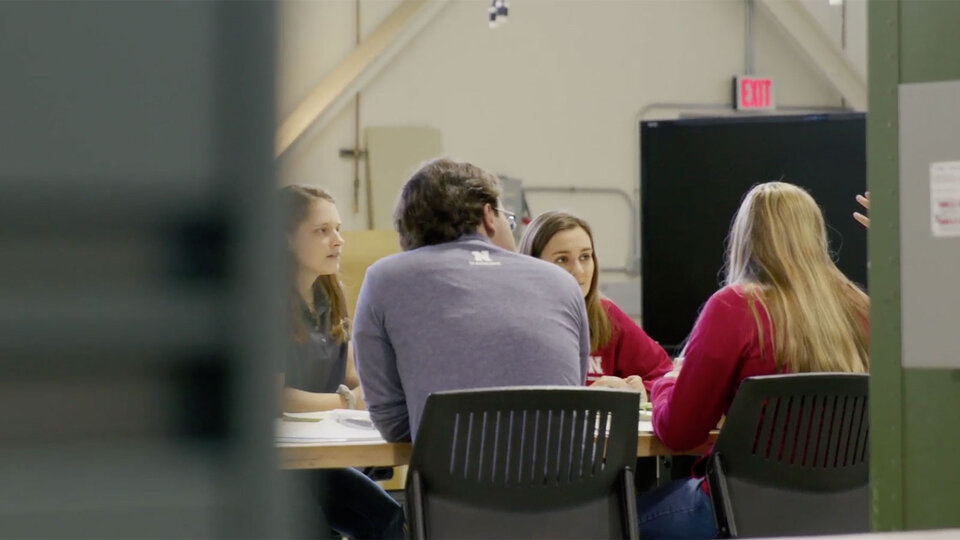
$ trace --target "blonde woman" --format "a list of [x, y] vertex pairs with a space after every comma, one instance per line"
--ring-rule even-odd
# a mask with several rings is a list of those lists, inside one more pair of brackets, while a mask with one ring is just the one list
[[525, 230], [518, 249], [522, 253], [541, 259], [561, 267], [577, 280], [586, 304], [591, 343], [590, 364], [586, 383], [594, 387], [631, 388], [645, 396], [653, 382], [672, 370], [671, 360], [663, 348], [652, 339], [613, 302], [601, 295], [598, 289], [599, 269], [591, 228], [587, 222], [569, 213], [557, 211], [540, 214]]
[[[725, 284], [705, 305], [686, 344], [683, 367], [675, 377], [666, 377], [656, 382], [651, 390], [654, 432], [670, 449], [685, 450], [701, 445], [722, 416], [728, 411], [740, 382], [747, 377], [788, 372], [867, 372], [869, 368], [868, 335], [869, 300], [866, 294], [839, 271], [830, 256], [823, 216], [814, 199], [803, 189], [781, 181], [758, 185], [747, 193], [737, 213], [730, 231]], [[716, 535], [712, 507], [703, 477], [678, 481], [638, 497], [640, 536], [663, 538], [708, 538]]]

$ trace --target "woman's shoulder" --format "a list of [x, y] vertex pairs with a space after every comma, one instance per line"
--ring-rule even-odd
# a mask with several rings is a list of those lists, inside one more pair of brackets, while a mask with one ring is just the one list
[[601, 297], [600, 302], [607, 316], [610, 323], [611, 335], [611, 343], [620, 341], [626, 339], [649, 339], [645, 332], [639, 324], [610, 299]]
[[745, 302], [748, 293], [746, 287], [742, 284], [738, 283], [727, 285], [718, 290], [711, 295], [711, 300], [729, 302]]
[[614, 315], [614, 314], [626, 316], [626, 315], [613, 301], [608, 298], [601, 296], [600, 298], [600, 302], [605, 312], [609, 315]]
[[618, 305], [608, 298], [601, 297], [600, 302], [608, 318], [611, 322], [614, 330], [618, 330], [623, 327], [626, 323], [633, 323], [633, 321]]
[[738, 283], [725, 286], [712, 294], [704, 307], [704, 311], [732, 313], [741, 312], [751, 312], [751, 305], [762, 307], [760, 292], [755, 286], [740, 284]]

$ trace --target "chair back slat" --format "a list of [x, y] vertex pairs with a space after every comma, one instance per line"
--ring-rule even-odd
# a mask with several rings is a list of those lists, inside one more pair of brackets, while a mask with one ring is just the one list
[[547, 455], [550, 420], [548, 416], [549, 410], [544, 410], [536, 409], [534, 416], [534, 437], [532, 442], [533, 454], [533, 459], [531, 463], [531, 483], [534, 485], [545, 485], [547, 476]]
[[530, 454], [529, 443], [524, 437], [527, 419], [527, 410], [514, 410], [509, 412], [511, 417], [510, 437], [507, 450], [504, 459], [506, 465], [508, 482], [504, 485], [511, 486], [519, 486], [523, 481], [523, 473], [530, 460], [527, 456]]
[[583, 473], [584, 468], [585, 446], [586, 417], [590, 411], [582, 410], [575, 410], [571, 425], [572, 432], [570, 450], [570, 468], [569, 481], [580, 477]]

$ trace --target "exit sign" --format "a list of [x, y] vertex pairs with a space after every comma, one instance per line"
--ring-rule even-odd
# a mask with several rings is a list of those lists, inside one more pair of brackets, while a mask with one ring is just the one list
[[773, 84], [771, 79], [762, 77], [746, 76], [737, 76], [734, 80], [735, 109], [740, 110], [768, 110], [774, 108], [773, 93]]

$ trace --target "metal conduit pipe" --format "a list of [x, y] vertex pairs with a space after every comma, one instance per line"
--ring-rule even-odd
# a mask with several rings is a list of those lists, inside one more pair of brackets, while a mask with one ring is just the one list
[[[636, 224], [639, 219], [639, 207], [635, 204], [633, 199], [627, 191], [617, 188], [584, 187], [570, 186], [565, 187], [557, 186], [539, 186], [537, 187], [525, 187], [524, 192], [529, 193], [557, 193], [609, 195], [618, 196], [624, 200], [631, 215], [631, 221]], [[631, 248], [630, 257], [624, 267], [605, 267], [601, 266], [599, 270], [603, 272], [614, 272], [635, 275], [639, 274], [639, 251]], [[631, 226], [631, 246], [638, 246], [640, 241], [637, 237], [639, 231], [637, 227]]]
[[[617, 188], [609, 188], [566, 186], [548, 186], [524, 187], [526, 193], [556, 193], [608, 195], [614, 195], [623, 199], [629, 208], [631, 219], [630, 248], [627, 263], [621, 267], [601, 267], [600, 272], [623, 273], [630, 276], [640, 275], [641, 251], [641, 225], [640, 206], [641, 181], [639, 124], [652, 111], [665, 109], [685, 111], [720, 111], [729, 112], [733, 110], [731, 103], [717, 104], [689, 103], [665, 103], [653, 103], [646, 106], [637, 113], [634, 124], [637, 134], [637, 154], [634, 193], [633, 198], [627, 191]], [[801, 106], [782, 106], [776, 111], [842, 112], [851, 110], [843, 107]], [[753, 115], [757, 113], [743, 113]]]
[[745, 75], [754, 75], [755, 67], [754, 23], [755, 17], [755, 9], [754, 0], [745, 0], [745, 10], [746, 14], [745, 29]]
[[[549, 186], [527, 187], [523, 191], [530, 193], [576, 193], [615, 195], [621, 197], [628, 205], [632, 221], [631, 232], [631, 245], [627, 263], [622, 267], [600, 267], [603, 272], [623, 273], [633, 277], [639, 275], [641, 268], [641, 218], [640, 214], [641, 188], [640, 122], [646, 119], [647, 115], [656, 110], [699, 111], [718, 111], [729, 112], [734, 111], [731, 102], [711, 104], [658, 102], [646, 105], [636, 114], [633, 126], [637, 135], [635, 147], [637, 152], [634, 191], [633, 198], [623, 189], [568, 186]], [[840, 112], [849, 111], [849, 107], [832, 107], [799, 105], [778, 107], [773, 113], [789, 111], [796, 112], [802, 111], [817, 112]], [[756, 115], [756, 113], [743, 113], [743, 115]]]

